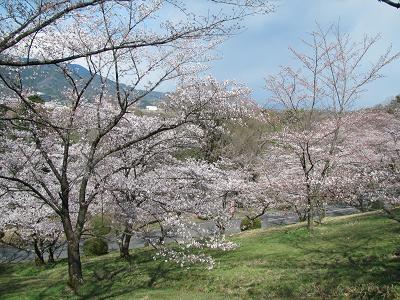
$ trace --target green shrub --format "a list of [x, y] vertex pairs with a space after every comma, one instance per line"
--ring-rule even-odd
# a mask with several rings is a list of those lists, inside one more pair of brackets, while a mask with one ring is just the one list
[[44, 104], [45, 101], [38, 95], [32, 95], [28, 97], [28, 101], [29, 100], [34, 103], [37, 103]]
[[111, 229], [111, 222], [108, 217], [98, 215], [91, 218], [90, 222], [90, 226], [92, 233], [95, 237], [101, 238], [105, 236], [110, 233]]
[[378, 200], [371, 202], [369, 209], [372, 210], [379, 210], [384, 208], [384, 203], [382, 201]]
[[261, 220], [258, 218], [257, 218], [253, 220], [247, 217], [241, 221], [240, 227], [241, 231], [243, 231], [255, 229], [261, 228]]
[[102, 238], [96, 237], [85, 241], [83, 247], [83, 248], [85, 255], [90, 256], [98, 256], [103, 255], [108, 253], [108, 245], [106, 240]]
[[175, 155], [176, 158], [181, 161], [184, 161], [188, 159], [198, 159], [203, 160], [205, 159], [205, 155], [203, 150], [200, 148], [185, 148], [187, 149], [183, 149], [176, 152]]

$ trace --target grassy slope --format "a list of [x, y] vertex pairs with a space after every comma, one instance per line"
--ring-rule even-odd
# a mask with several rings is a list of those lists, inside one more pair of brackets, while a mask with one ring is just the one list
[[[81, 298], [105, 299], [112, 297], [120, 299], [215, 299], [312, 298], [400, 298], [400, 258], [393, 254], [400, 245], [400, 224], [376, 213], [356, 216], [327, 219], [326, 224], [317, 228], [313, 234], [309, 234], [302, 225], [293, 225], [270, 230], [258, 230], [238, 235], [231, 238], [241, 245], [239, 249], [229, 252], [214, 252], [217, 262], [216, 268], [210, 271], [199, 268], [183, 269], [172, 264], [153, 260], [151, 251], [137, 250], [129, 263], [118, 259], [115, 253], [98, 258], [84, 259], [84, 265], [86, 282], [80, 293]], [[31, 264], [0, 266], [0, 299], [50, 299], [71, 298], [72, 294], [65, 285], [66, 262], [61, 262], [54, 266], [38, 269]]]

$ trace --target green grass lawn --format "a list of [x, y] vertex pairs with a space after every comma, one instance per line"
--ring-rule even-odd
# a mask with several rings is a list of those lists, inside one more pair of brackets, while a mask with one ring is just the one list
[[325, 219], [325, 224], [316, 228], [313, 233], [308, 233], [302, 224], [287, 226], [266, 230], [255, 230], [230, 237], [241, 246], [237, 249], [229, 252], [213, 251], [217, 266], [210, 271], [197, 266], [189, 269], [179, 267], [171, 263], [152, 260], [153, 252], [145, 249], [134, 251], [132, 258], [129, 262], [119, 259], [116, 253], [96, 258], [83, 258], [85, 282], [77, 297], [66, 287], [67, 275], [66, 261], [62, 261], [56, 265], [39, 268], [30, 263], [0, 266], [0, 299], [62, 299], [66, 298], [81, 299], [230, 299], [310, 299], [342, 298], [371, 299], [400, 299], [400, 258], [394, 254], [400, 247], [400, 224], [378, 213]]

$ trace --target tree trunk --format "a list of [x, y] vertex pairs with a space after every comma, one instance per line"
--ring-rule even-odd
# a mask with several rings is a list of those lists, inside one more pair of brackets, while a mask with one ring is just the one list
[[[77, 227], [74, 232], [72, 224], [69, 214], [69, 210], [65, 210], [61, 217], [63, 225], [64, 232], [67, 242], [68, 269], [69, 278], [68, 283], [74, 292], [77, 292], [78, 288], [83, 282], [83, 278], [81, 261], [80, 254], [80, 243], [79, 245], [82, 230], [83, 230], [85, 210], [81, 211], [81, 207], [78, 216]], [[68, 203], [65, 199], [62, 203]]]
[[301, 222], [305, 222], [307, 220], [308, 210], [309, 209], [300, 209], [295, 205], [294, 204], [295, 211], [298, 217], [298, 221]]
[[362, 196], [360, 196], [358, 200], [359, 205], [358, 208], [359, 208], [361, 212], [366, 212], [367, 210], [365, 204], [365, 202]]
[[128, 223], [126, 223], [124, 227], [124, 231], [122, 234], [120, 241], [120, 257], [125, 259], [129, 258], [130, 254], [129, 253], [129, 248], [130, 242], [132, 235], [132, 225]]
[[40, 241], [39, 241], [36, 239], [35, 238], [33, 243], [34, 247], [34, 251], [36, 255], [35, 262], [36, 265], [39, 266], [45, 265], [44, 257], [43, 256], [42, 247], [40, 247]]
[[72, 225], [68, 215], [67, 217], [63, 218], [63, 223], [64, 231], [67, 241], [68, 270], [69, 276], [68, 283], [75, 293], [83, 282], [82, 268], [81, 264], [80, 251], [80, 244], [79, 246], [80, 237], [76, 235], [76, 234], [72, 228]]
[[307, 217], [307, 227], [309, 231], [312, 231], [313, 230], [314, 220], [313, 215], [310, 211]]
[[316, 205], [318, 216], [318, 224], [322, 224], [323, 219], [326, 217], [326, 211], [324, 203], [322, 199], [318, 197], [318, 200], [316, 201]]
[[48, 258], [48, 262], [50, 263], [54, 263], [55, 262], [54, 255], [54, 251], [52, 246], [51, 245], [48, 249], [48, 254], [49, 254]]
[[219, 234], [224, 234], [226, 229], [224, 223], [220, 221], [217, 219], [215, 224], [216, 224]]
[[70, 237], [72, 238], [68, 238], [67, 244], [69, 275], [69, 284], [72, 289], [76, 292], [80, 285], [82, 284], [83, 280], [81, 261], [80, 257], [79, 240], [74, 237]]
[[314, 222], [314, 206], [313, 202], [312, 197], [310, 194], [308, 197], [308, 203], [307, 220], [307, 227], [309, 231], [311, 231], [313, 230]]
[[122, 238], [121, 236], [120, 251], [120, 257], [125, 259], [129, 258], [130, 254], [129, 253], [129, 247], [131, 238], [131, 234], [127, 233], [123, 233]]

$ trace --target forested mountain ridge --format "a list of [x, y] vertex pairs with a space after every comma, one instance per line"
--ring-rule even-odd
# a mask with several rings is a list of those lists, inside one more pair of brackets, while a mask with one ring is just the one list
[[[32, 91], [32, 94], [38, 95], [46, 101], [53, 101], [62, 103], [66, 101], [66, 97], [64, 93], [66, 91], [68, 80], [61, 69], [55, 65], [43, 65], [41, 66], [37, 66], [27, 67], [20, 71], [20, 78], [23, 87]], [[87, 88], [85, 92], [85, 97], [90, 101], [97, 95], [102, 86], [103, 82], [105, 82], [105, 92], [112, 94], [112, 91], [115, 91], [116, 85], [115, 81], [109, 79], [105, 79], [99, 75], [95, 75], [91, 83]], [[90, 77], [91, 75], [89, 70], [82, 66], [77, 64], [69, 64], [67, 68], [72, 77], [76, 80], [81, 79], [82, 82], [86, 82]], [[143, 107], [149, 105], [154, 105], [165, 97], [165, 93], [153, 91], [142, 98], [138, 106]], [[0, 71], [4, 76], [9, 76], [10, 71], [2, 67]], [[3, 92], [10, 93], [9, 89], [5, 89], [0, 82], [0, 91]], [[130, 90], [129, 86], [124, 84], [120, 84], [123, 90]], [[139, 94], [146, 91], [141, 90], [137, 90]]]

